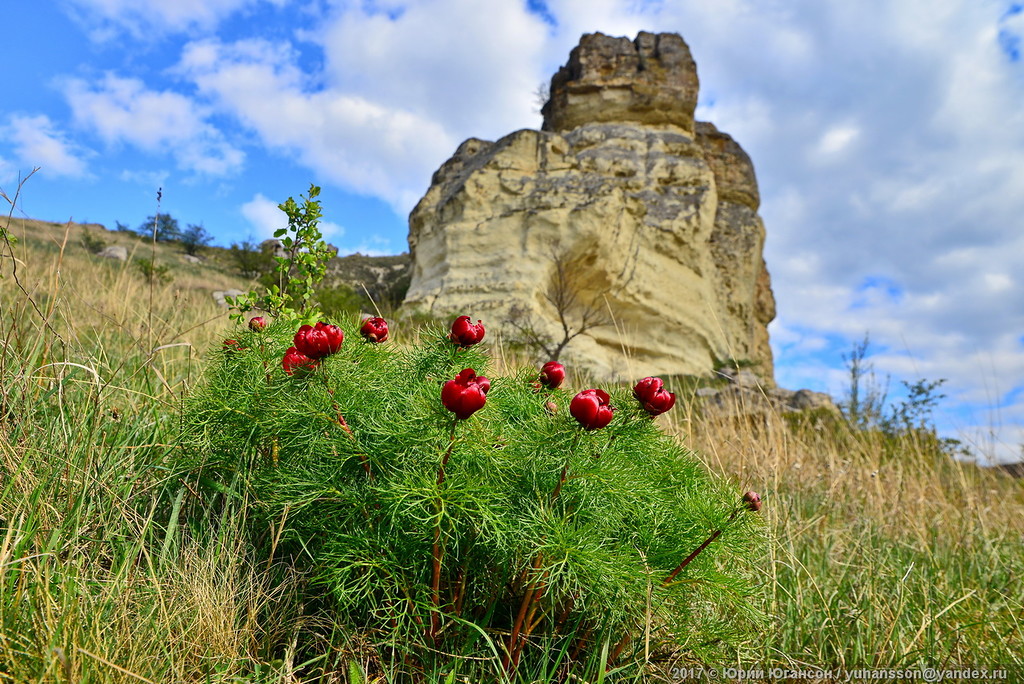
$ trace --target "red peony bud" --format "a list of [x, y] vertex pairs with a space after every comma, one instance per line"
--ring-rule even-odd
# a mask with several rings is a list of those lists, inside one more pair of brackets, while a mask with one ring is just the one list
[[267, 322], [265, 318], [260, 316], [256, 316], [249, 320], [248, 325], [250, 329], [255, 332], [259, 332], [263, 330], [267, 327]]
[[319, 365], [319, 361], [315, 360], [300, 352], [295, 346], [288, 348], [282, 359], [282, 366], [287, 375], [293, 375], [297, 372], [304, 373], [312, 371]]
[[389, 334], [388, 325], [385, 319], [380, 317], [373, 317], [365, 320], [360, 330], [360, 334], [369, 342], [374, 343], [380, 343], [387, 340]]
[[295, 347], [299, 352], [312, 359], [320, 359], [335, 353], [340, 350], [344, 337], [344, 332], [336, 325], [319, 322], [314, 326], [304, 325], [300, 327], [293, 339]]
[[485, 330], [482, 321], [478, 320], [476, 325], [470, 323], [470, 317], [465, 315], [459, 317], [453, 322], [449, 339], [457, 345], [464, 347], [468, 347], [479, 343], [483, 338], [485, 334]]
[[660, 415], [673, 407], [676, 397], [674, 393], [670, 393], [663, 389], [663, 381], [656, 377], [646, 377], [635, 385], [633, 393], [644, 409], [652, 416]]
[[570, 404], [570, 413], [586, 430], [595, 430], [605, 427], [612, 420], [614, 408], [609, 404], [610, 398], [607, 393], [599, 389], [589, 389], [580, 392], [575, 396]]
[[222, 344], [223, 350], [228, 353], [235, 353], [240, 352], [246, 349], [246, 347], [243, 347], [237, 340], [231, 339], [226, 339]]
[[565, 376], [565, 369], [563, 365], [554, 361], [549, 361], [543, 365], [540, 374], [539, 379], [542, 384], [550, 389], [556, 389], [563, 383]]
[[748, 509], [755, 512], [759, 511], [762, 505], [760, 496], [755, 491], [748, 491], [743, 495], [743, 500]]
[[486, 401], [486, 395], [490, 387], [490, 381], [485, 377], [476, 375], [474, 369], [468, 368], [462, 371], [452, 380], [447, 382], [442, 389], [441, 397], [443, 405], [455, 414], [458, 419], [466, 419], [479, 409], [483, 407]]

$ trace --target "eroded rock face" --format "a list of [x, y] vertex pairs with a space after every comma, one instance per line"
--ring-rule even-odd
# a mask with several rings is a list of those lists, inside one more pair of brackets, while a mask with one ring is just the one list
[[441, 315], [465, 313], [494, 325], [509, 319], [512, 309], [528, 312], [532, 325], [552, 338], [562, 334], [557, 309], [549, 299], [560, 266], [569, 273], [577, 305], [593, 304], [614, 320], [571, 341], [564, 357], [601, 377], [626, 379], [655, 374], [707, 374], [723, 359], [752, 359], [761, 378], [771, 383], [772, 365], [766, 326], [774, 316], [774, 302], [762, 254], [764, 228], [757, 213], [759, 198], [752, 164], [737, 143], [710, 124], [692, 122], [697, 93], [697, 72], [687, 46], [677, 34], [642, 34], [634, 41], [595, 34], [583, 37], [567, 64], [554, 76], [543, 131], [521, 130], [494, 142], [468, 139], [433, 176], [432, 185], [410, 216], [410, 244], [414, 273], [405, 304]]
[[551, 81], [550, 98], [542, 110], [545, 131], [564, 132], [588, 123], [628, 121], [648, 125], [672, 124], [692, 133], [699, 85], [695, 63], [687, 45], [678, 34], [656, 34], [642, 32], [632, 41], [624, 37], [611, 37], [600, 33], [586, 34], [571, 52], [568, 63], [555, 74]]

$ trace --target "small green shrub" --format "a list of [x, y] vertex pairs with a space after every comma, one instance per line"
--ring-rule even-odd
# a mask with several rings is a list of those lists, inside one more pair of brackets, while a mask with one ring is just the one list
[[340, 283], [330, 287], [320, 287], [316, 290], [315, 299], [317, 306], [327, 319], [336, 319], [357, 313], [368, 307], [372, 309], [372, 304], [351, 287], [343, 283]]
[[97, 254], [107, 247], [107, 243], [102, 237], [94, 235], [89, 229], [83, 227], [81, 241], [84, 248], [91, 254]]
[[234, 331], [232, 343], [217, 351], [205, 382], [187, 403], [182, 420], [184, 455], [181, 471], [191, 491], [253, 502], [250, 540], [255, 558], [295, 562], [310, 579], [307, 597], [333, 621], [396, 671], [436, 675], [443, 667], [490, 680], [512, 672], [553, 672], [586, 662], [629, 669], [648, 634], [652, 648], [682, 649], [695, 657], [714, 658], [743, 640], [760, 622], [756, 567], [766, 545], [761, 521], [728, 485], [710, 476], [690, 453], [662, 432], [627, 389], [611, 389], [614, 418], [606, 428], [586, 431], [570, 415], [571, 390], [536, 391], [536, 370], [494, 378], [482, 409], [460, 421], [441, 402], [442, 386], [467, 367], [487, 376], [490, 359], [477, 347], [461, 348], [435, 330], [417, 347], [365, 343], [357, 337], [355, 319], [343, 325], [347, 337], [339, 352], [322, 359], [314, 370], [285, 374], [281, 360], [291, 345], [296, 324], [278, 319], [263, 331]]
[[148, 258], [135, 258], [133, 263], [138, 271], [148, 283], [152, 284], [159, 283], [167, 283], [171, 281], [170, 267], [165, 264], [158, 264], [154, 261]]

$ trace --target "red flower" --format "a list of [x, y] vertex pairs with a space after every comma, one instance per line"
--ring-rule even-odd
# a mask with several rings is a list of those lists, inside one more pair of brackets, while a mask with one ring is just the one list
[[663, 381], [656, 377], [646, 377], [635, 385], [633, 393], [644, 409], [652, 416], [660, 415], [673, 407], [676, 397], [674, 393], [670, 393], [663, 389]]
[[365, 320], [360, 330], [360, 333], [368, 342], [377, 343], [385, 342], [388, 338], [389, 332], [387, 323], [385, 319], [380, 317], [373, 317]]
[[233, 339], [226, 339], [222, 344], [223, 350], [228, 353], [235, 353], [240, 352], [246, 349], [246, 347], [243, 347], [237, 340]]
[[320, 359], [335, 353], [340, 349], [345, 335], [339, 326], [318, 322], [315, 327], [306, 325], [301, 326], [295, 335], [293, 341], [295, 347], [299, 352], [312, 359]]
[[589, 389], [580, 392], [575, 396], [570, 404], [570, 413], [586, 430], [594, 430], [603, 428], [612, 420], [614, 408], [610, 404], [610, 396], [601, 389]]
[[565, 376], [565, 369], [563, 365], [554, 361], [549, 361], [542, 366], [539, 378], [541, 384], [551, 389], [556, 389], [563, 383]]
[[248, 325], [250, 329], [255, 332], [259, 332], [265, 329], [267, 325], [267, 322], [265, 318], [260, 316], [256, 316], [249, 320]]
[[476, 325], [470, 323], [470, 317], [465, 315], [459, 317], [453, 322], [449, 339], [457, 345], [464, 347], [468, 347], [479, 343], [483, 338], [485, 334], [485, 330], [482, 321], [478, 320]]
[[282, 366], [286, 374], [293, 375], [297, 372], [303, 373], [312, 371], [319, 365], [318, 361], [307, 356], [299, 351], [293, 346], [287, 350], [282, 359]]
[[490, 388], [490, 382], [486, 377], [477, 376], [474, 369], [468, 368], [462, 371], [452, 380], [447, 382], [442, 389], [441, 397], [444, 407], [456, 414], [457, 419], [466, 419], [479, 409], [483, 407], [486, 401], [486, 394]]
[[743, 500], [748, 509], [755, 512], [759, 511], [762, 505], [760, 496], [755, 491], [748, 491], [743, 495]]

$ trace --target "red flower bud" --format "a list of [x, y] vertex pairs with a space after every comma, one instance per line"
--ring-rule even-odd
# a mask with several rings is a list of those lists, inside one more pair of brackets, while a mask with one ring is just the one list
[[674, 393], [670, 393], [663, 389], [663, 381], [656, 377], [646, 377], [635, 385], [633, 393], [644, 409], [652, 416], [660, 415], [673, 407], [676, 397]]
[[381, 343], [388, 339], [389, 332], [387, 323], [385, 319], [380, 317], [373, 317], [365, 320], [360, 330], [360, 334], [369, 342], [374, 343]]
[[314, 326], [304, 325], [299, 328], [292, 341], [299, 352], [312, 359], [320, 359], [335, 353], [340, 349], [344, 338], [344, 332], [336, 325], [319, 322]]
[[490, 387], [490, 382], [486, 377], [477, 376], [474, 369], [468, 368], [462, 371], [452, 380], [447, 382], [442, 389], [441, 397], [443, 405], [455, 414], [458, 419], [467, 419], [476, 411], [483, 407], [486, 401], [486, 395]]
[[235, 353], [240, 352], [246, 349], [246, 347], [243, 347], [237, 340], [233, 339], [226, 339], [222, 344], [223, 350], [228, 353]]
[[570, 413], [586, 430], [595, 430], [605, 427], [612, 420], [614, 408], [610, 404], [610, 396], [601, 389], [588, 389], [577, 394], [570, 403]]
[[470, 317], [465, 315], [459, 317], [453, 322], [449, 339], [457, 345], [464, 347], [468, 347], [479, 343], [483, 338], [485, 334], [485, 330], [482, 321], [478, 320], [476, 325], [470, 323]]
[[248, 325], [250, 329], [255, 332], [259, 332], [265, 329], [267, 325], [267, 322], [265, 318], [260, 316], [256, 316], [249, 320]]
[[287, 350], [282, 359], [282, 366], [286, 374], [293, 375], [297, 372], [304, 373], [312, 371], [319, 365], [319, 361], [311, 358], [297, 350], [294, 346]]
[[563, 383], [565, 376], [565, 369], [563, 365], [554, 361], [549, 361], [543, 365], [540, 374], [539, 379], [542, 384], [550, 389], [556, 389]]
[[759, 511], [762, 505], [760, 496], [755, 491], [748, 491], [743, 495], [743, 500], [748, 509], [755, 512]]

